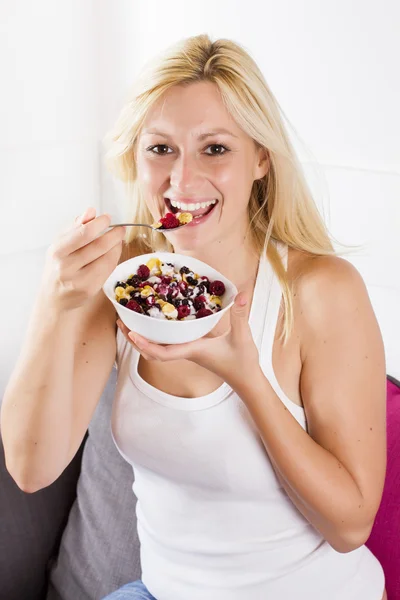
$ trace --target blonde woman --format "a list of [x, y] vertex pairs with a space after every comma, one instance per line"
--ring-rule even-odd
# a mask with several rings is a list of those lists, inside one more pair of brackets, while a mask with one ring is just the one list
[[[41, 328], [42, 353], [62, 352], [67, 376], [57, 371], [53, 357], [41, 358], [41, 368], [34, 371], [27, 354], [10, 382], [3, 407], [2, 424], [9, 469], [26, 488], [41, 488], [59, 475], [78, 449], [115, 360], [119, 371], [111, 430], [118, 450], [134, 469], [143, 580], [128, 584], [108, 596], [106, 600], [268, 600], [379, 600], [386, 598], [382, 566], [365, 546], [380, 502], [385, 474], [385, 359], [380, 331], [362, 278], [349, 262], [337, 257], [302, 174], [284, 126], [280, 110], [258, 67], [238, 44], [201, 35], [175, 45], [144, 72], [110, 136], [109, 165], [129, 186], [132, 221], [151, 223], [173, 209], [190, 210], [196, 218], [193, 224], [169, 234], [148, 236], [134, 228], [125, 233], [117, 228], [101, 235], [110, 223], [109, 215], [96, 216], [92, 208], [49, 251], [44, 277], [50, 325]], [[159, 248], [202, 259], [232, 280], [240, 291], [234, 306], [210, 335], [190, 344], [163, 347], [146, 340], [120, 323], [100, 288], [118, 261]], [[39, 388], [46, 369], [54, 375], [45, 394], [24, 391], [24, 377], [32, 377], [30, 389]], [[20, 442], [28, 432], [37, 445]]]

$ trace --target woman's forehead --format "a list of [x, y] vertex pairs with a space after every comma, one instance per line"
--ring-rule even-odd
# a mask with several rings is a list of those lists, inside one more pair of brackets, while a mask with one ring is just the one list
[[196, 137], [210, 133], [217, 133], [217, 129], [221, 134], [239, 137], [244, 134], [234, 120], [223, 103], [220, 93], [216, 85], [210, 82], [197, 82], [192, 84], [175, 86], [169, 89], [150, 109], [147, 115], [142, 128], [142, 135], [158, 134], [175, 135], [179, 132], [188, 132]]

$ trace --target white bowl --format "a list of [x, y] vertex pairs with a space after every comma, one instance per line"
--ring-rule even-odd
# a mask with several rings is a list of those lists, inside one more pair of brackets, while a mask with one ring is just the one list
[[[103, 288], [105, 294], [115, 307], [120, 319], [130, 330], [139, 334], [151, 341], [163, 344], [179, 344], [196, 340], [204, 336], [212, 330], [233, 304], [238, 291], [234, 284], [219, 272], [208, 265], [197, 259], [178, 254], [165, 252], [158, 252], [137, 256], [122, 263], [117, 266], [106, 281]], [[151, 259], [157, 257], [163, 262], [171, 263], [179, 270], [182, 266], [186, 266], [198, 275], [208, 277], [211, 281], [218, 280], [224, 282], [226, 290], [222, 298], [222, 309], [216, 313], [199, 319], [184, 321], [178, 321], [158, 319], [135, 312], [118, 303], [115, 297], [114, 289], [117, 282], [125, 280], [135, 273], [140, 265], [145, 264]]]

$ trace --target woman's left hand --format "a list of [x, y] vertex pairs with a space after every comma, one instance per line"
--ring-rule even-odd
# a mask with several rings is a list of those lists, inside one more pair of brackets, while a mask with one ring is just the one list
[[135, 347], [146, 360], [164, 361], [183, 360], [189, 360], [216, 374], [234, 388], [246, 374], [246, 378], [251, 377], [251, 373], [259, 371], [259, 357], [257, 348], [254, 342], [248, 321], [246, 306], [247, 302], [245, 295], [241, 293], [236, 297], [235, 302], [230, 311], [231, 325], [227, 333], [217, 336], [213, 336], [213, 332], [195, 341], [182, 344], [162, 345], [151, 342], [138, 334], [129, 330], [119, 319], [117, 323], [127, 340]]

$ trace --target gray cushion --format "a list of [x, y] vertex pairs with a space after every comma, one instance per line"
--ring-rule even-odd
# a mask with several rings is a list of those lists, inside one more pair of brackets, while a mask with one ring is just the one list
[[59, 544], [63, 530], [67, 521], [69, 511], [75, 497], [77, 481], [79, 474], [82, 446], [72, 462], [60, 477], [52, 485], [33, 494], [29, 494], [20, 490], [5, 467], [3, 447], [0, 439], [0, 597], [9, 600], [44, 600], [46, 591], [46, 565]]
[[110, 426], [112, 405], [116, 381], [116, 370], [114, 369], [96, 410], [89, 428], [89, 436], [84, 449], [76, 500], [71, 510], [68, 522], [62, 540], [57, 562], [52, 566], [47, 600], [98, 600], [124, 584], [140, 578], [139, 543], [136, 528], [136, 500], [132, 490], [133, 476], [132, 468], [125, 462], [116, 449], [111, 436]]

